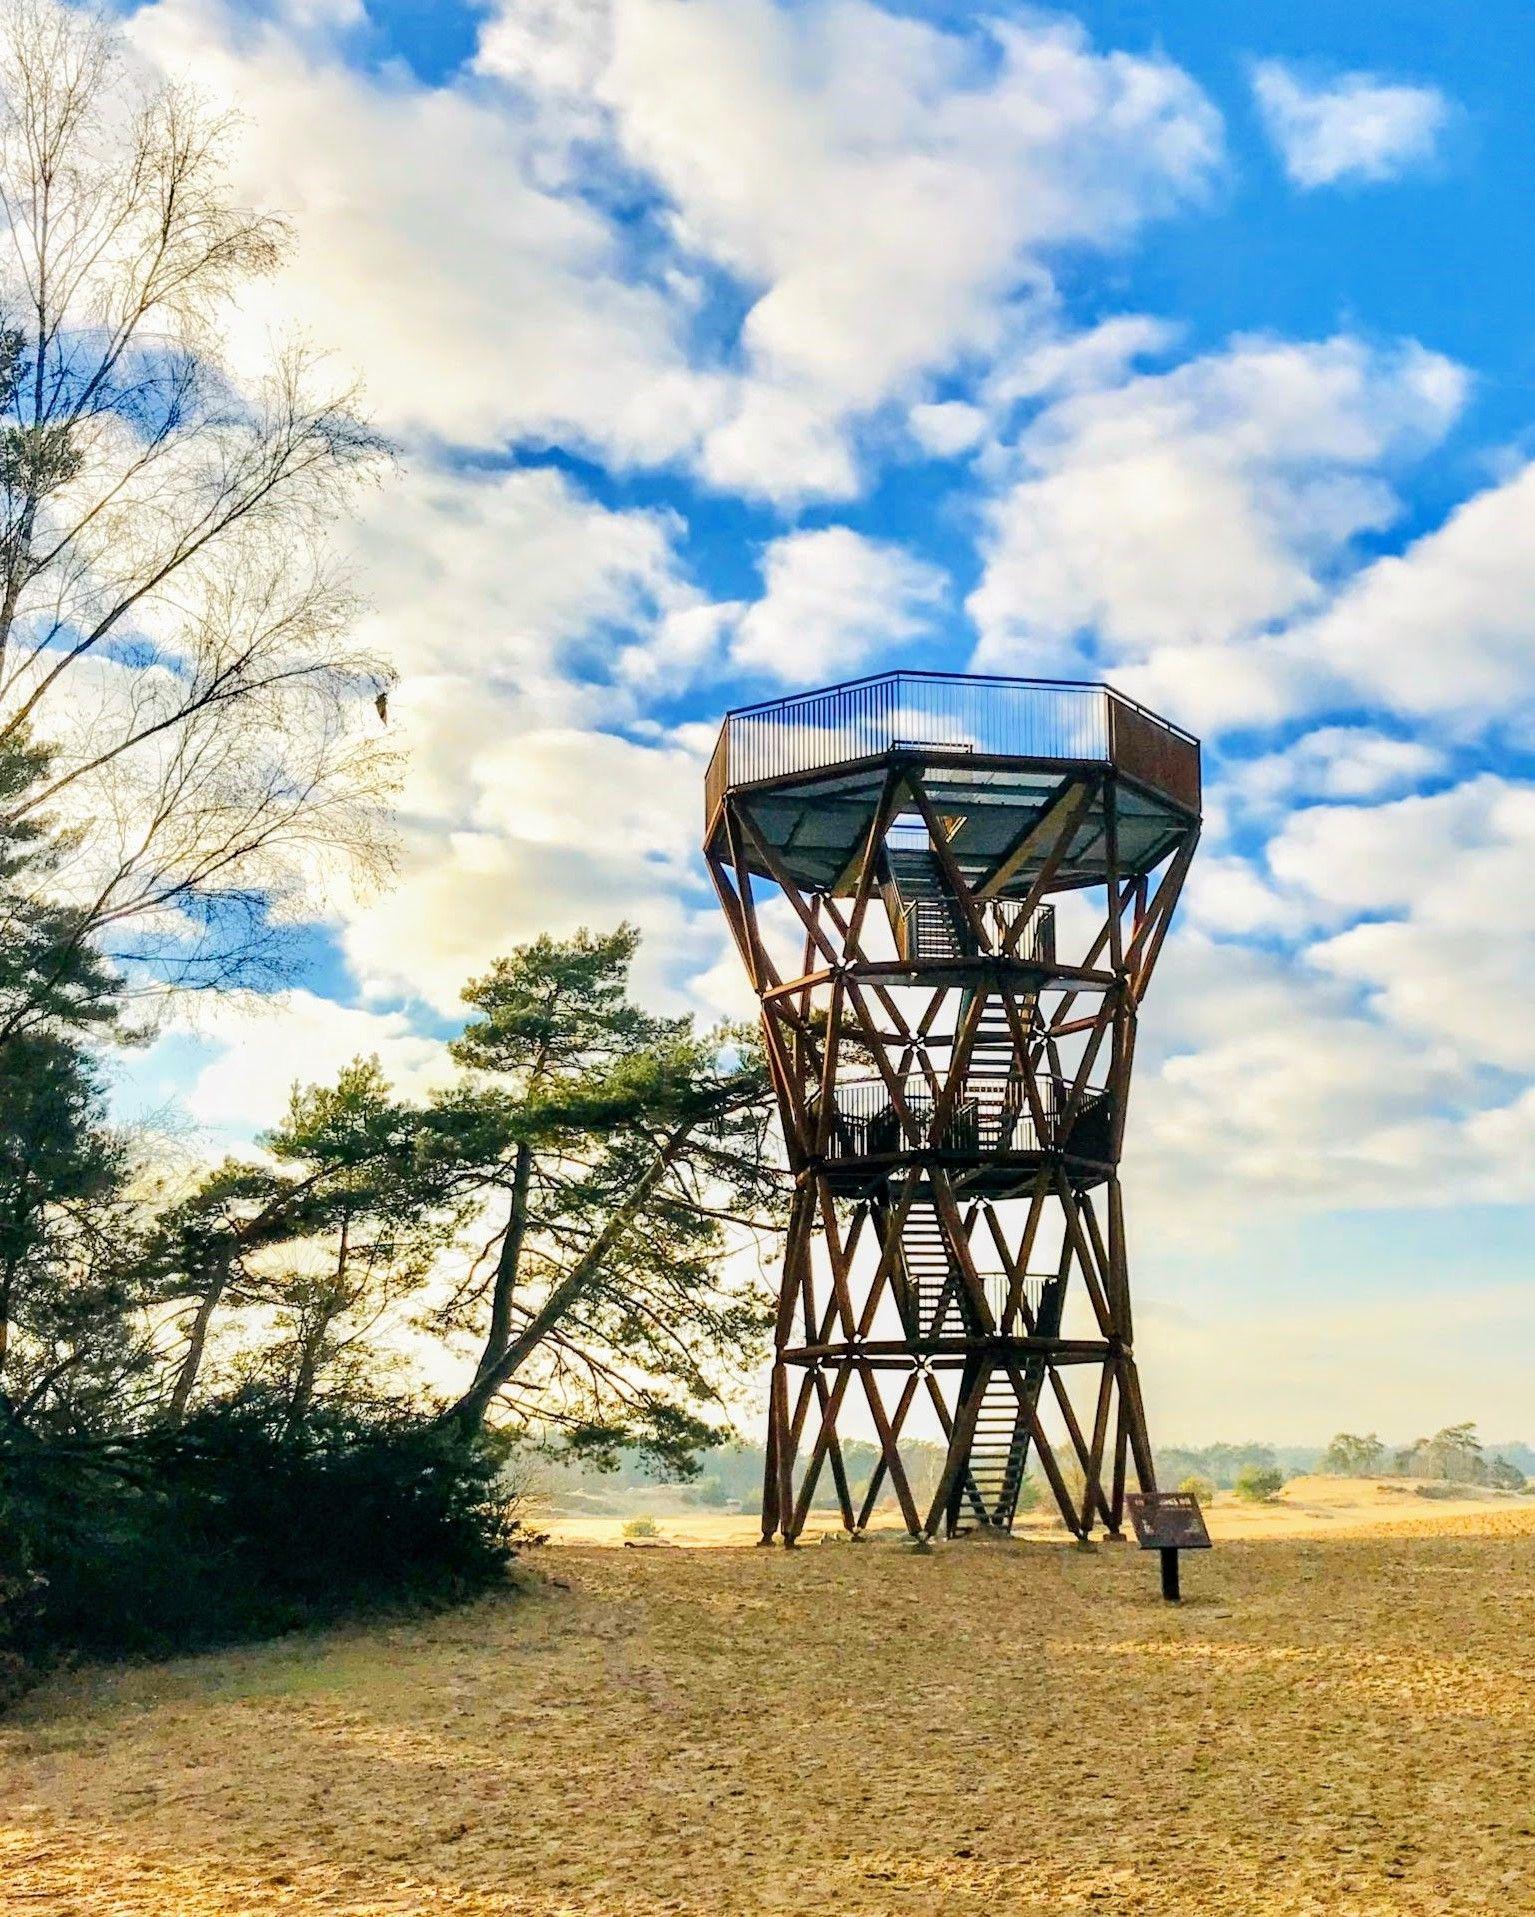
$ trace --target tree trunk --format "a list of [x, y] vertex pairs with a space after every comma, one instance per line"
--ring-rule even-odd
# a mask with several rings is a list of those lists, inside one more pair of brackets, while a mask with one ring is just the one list
[[513, 1322], [513, 1304], [522, 1248], [526, 1235], [529, 1190], [533, 1158], [532, 1147], [524, 1141], [518, 1145], [515, 1157], [510, 1211], [495, 1274], [490, 1321], [485, 1344], [476, 1371], [476, 1381], [494, 1369], [504, 1356], [511, 1342]]
[[317, 1316], [311, 1329], [306, 1331], [300, 1350], [300, 1358], [286, 1420], [286, 1432], [290, 1437], [297, 1431], [306, 1416], [313, 1398], [325, 1334], [335, 1314], [327, 1308]]
[[198, 1303], [189, 1335], [188, 1349], [177, 1376], [167, 1407], [167, 1416], [170, 1423], [179, 1426], [184, 1420], [188, 1404], [196, 1384], [205, 1352], [212, 1319], [228, 1284], [232, 1260], [232, 1247], [225, 1245], [221, 1249], [206, 1287]]
[[0, 1375], [3, 1375], [9, 1348], [12, 1293], [14, 1278], [14, 1266], [8, 1268], [0, 1285]]
[[292, 1437], [306, 1417], [313, 1398], [326, 1332], [347, 1304], [346, 1275], [349, 1256], [350, 1217], [343, 1215], [336, 1268], [330, 1291], [317, 1305], [313, 1323], [305, 1328], [300, 1346], [299, 1360], [285, 1426], [286, 1434]]
[[443, 1422], [454, 1422], [468, 1435], [480, 1429], [494, 1395], [508, 1382], [595, 1280], [607, 1258], [672, 1167], [699, 1121], [693, 1118], [671, 1133], [655, 1160], [622, 1201], [598, 1235], [494, 1364], [478, 1373], [468, 1390], [444, 1415]]

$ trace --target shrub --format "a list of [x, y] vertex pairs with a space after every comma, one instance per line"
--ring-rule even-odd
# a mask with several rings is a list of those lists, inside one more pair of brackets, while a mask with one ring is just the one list
[[642, 1514], [627, 1521], [622, 1525], [622, 1535], [625, 1539], [632, 1540], [655, 1539], [659, 1534], [659, 1529], [654, 1519]]
[[1233, 1486], [1237, 1496], [1249, 1501], [1265, 1501], [1275, 1496], [1282, 1488], [1284, 1481], [1283, 1473], [1277, 1468], [1254, 1465], [1248, 1465], [1238, 1472]]
[[500, 1479], [502, 1461], [492, 1440], [468, 1439], [401, 1408], [313, 1414], [301, 1433], [288, 1434], [280, 1407], [249, 1401], [210, 1409], [184, 1427], [97, 1444], [49, 1445], [12, 1437], [0, 1443], [0, 1665], [34, 1668], [62, 1655], [102, 1656], [188, 1650], [319, 1622], [359, 1608], [456, 1601], [496, 1582], [525, 1536]]
[[1216, 1486], [1209, 1478], [1198, 1474], [1191, 1474], [1180, 1481], [1177, 1488], [1180, 1492], [1192, 1495], [1203, 1504], [1211, 1502], [1216, 1495]]

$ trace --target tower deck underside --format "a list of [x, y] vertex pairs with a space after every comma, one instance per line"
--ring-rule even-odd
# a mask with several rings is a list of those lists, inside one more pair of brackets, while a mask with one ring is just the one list
[[[850, 896], [869, 822], [893, 765], [921, 764], [929, 800], [941, 816], [960, 822], [948, 846], [966, 883], [987, 898], [1018, 899], [1027, 895], [1044, 861], [1050, 821], [1088, 794], [1051, 884], [1052, 892], [1104, 885], [1108, 861], [1108, 822], [1099, 765], [1050, 761], [980, 763], [896, 747], [858, 766], [789, 775], [734, 790], [733, 803], [750, 811], [755, 832], [773, 852], [783, 872], [807, 890], [826, 889], [834, 896]], [[1119, 789], [1117, 866], [1122, 874], [1153, 871], [1167, 856], [1187, 830], [1188, 814], [1166, 798], [1121, 782]], [[747, 855], [760, 877], [773, 876], [759, 856]]]
[[[1191, 775], [1182, 734], [1159, 743], [1139, 709], [1118, 736], [1110, 712], [1101, 752], [1007, 754], [897, 737], [847, 762], [828, 764], [820, 732], [768, 751], [762, 713], [751, 714], [754, 778], [732, 781], [729, 725], [710, 794], [705, 855], [758, 998], [795, 1192], [787, 1234], [770, 1403], [763, 1534], [794, 1541], [824, 1484], [848, 1529], [860, 1530], [888, 1498], [915, 1535], [1011, 1523], [1040, 1484], [1072, 1531], [1120, 1530], [1128, 1474], [1153, 1489], [1154, 1471], [1137, 1378], [1119, 1173], [1137, 1014], [1197, 839], [1197, 745]], [[889, 730], [904, 722], [912, 695], [907, 683], [879, 709]], [[872, 1440], [872, 1462], [859, 1480], [848, 1437]], [[1125, 738], [1140, 755], [1137, 777], [1120, 766]]]

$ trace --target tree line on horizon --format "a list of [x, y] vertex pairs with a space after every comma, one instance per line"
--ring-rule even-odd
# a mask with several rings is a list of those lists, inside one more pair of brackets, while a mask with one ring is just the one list
[[[1317, 1468], [1323, 1474], [1350, 1477], [1375, 1477], [1388, 1476], [1466, 1484], [1504, 1490], [1524, 1490], [1526, 1473], [1501, 1451], [1489, 1457], [1472, 1421], [1463, 1421], [1393, 1450], [1373, 1432], [1362, 1434], [1339, 1432], [1321, 1454]], [[1528, 1447], [1509, 1446], [1505, 1449], [1527, 1453]]]
[[[1208, 1493], [1235, 1489], [1245, 1473], [1276, 1488], [1292, 1477], [1315, 1473], [1348, 1477], [1396, 1476], [1517, 1490], [1526, 1488], [1530, 1471], [1535, 1469], [1535, 1447], [1509, 1442], [1487, 1453], [1469, 1423], [1446, 1428], [1432, 1438], [1393, 1448], [1371, 1434], [1338, 1433], [1327, 1445], [1292, 1446], [1217, 1441], [1205, 1446], [1155, 1445], [1159, 1480], [1167, 1485], [1200, 1487]], [[684, 1478], [670, 1479], [654, 1458], [633, 1447], [623, 1447], [598, 1471], [578, 1455], [543, 1456], [527, 1463], [528, 1481], [549, 1508], [567, 1513], [619, 1514], [659, 1492], [673, 1491], [682, 1505], [709, 1510], [751, 1510], [760, 1496], [765, 1454], [762, 1444], [735, 1437], [697, 1453], [697, 1469]], [[946, 1451], [940, 1443], [912, 1440], [915, 1475], [936, 1485]], [[850, 1472], [878, 1457], [877, 1447], [852, 1438], [845, 1445]], [[835, 1489], [822, 1486], [814, 1508], [835, 1509]]]

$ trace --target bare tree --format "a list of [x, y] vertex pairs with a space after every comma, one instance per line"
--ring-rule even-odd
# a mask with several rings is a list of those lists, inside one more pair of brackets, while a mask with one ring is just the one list
[[240, 206], [227, 170], [231, 126], [182, 85], [148, 83], [126, 64], [113, 22], [49, 0], [2, 0], [0, 33], [0, 747], [28, 740], [47, 750], [46, 772], [11, 802], [7, 820], [44, 814], [70, 833], [65, 882], [85, 941], [106, 938], [143, 971], [182, 982], [229, 982], [270, 953], [274, 914], [331, 876], [331, 861], [375, 871], [388, 859], [381, 821], [394, 770], [380, 730], [388, 672], [348, 642], [354, 600], [327, 554], [327, 532], [386, 449], [356, 414], [353, 394], [324, 390], [312, 355], [295, 344], [274, 349], [265, 367], [229, 366], [222, 345], [241, 285], [279, 265], [288, 237], [281, 219]]

